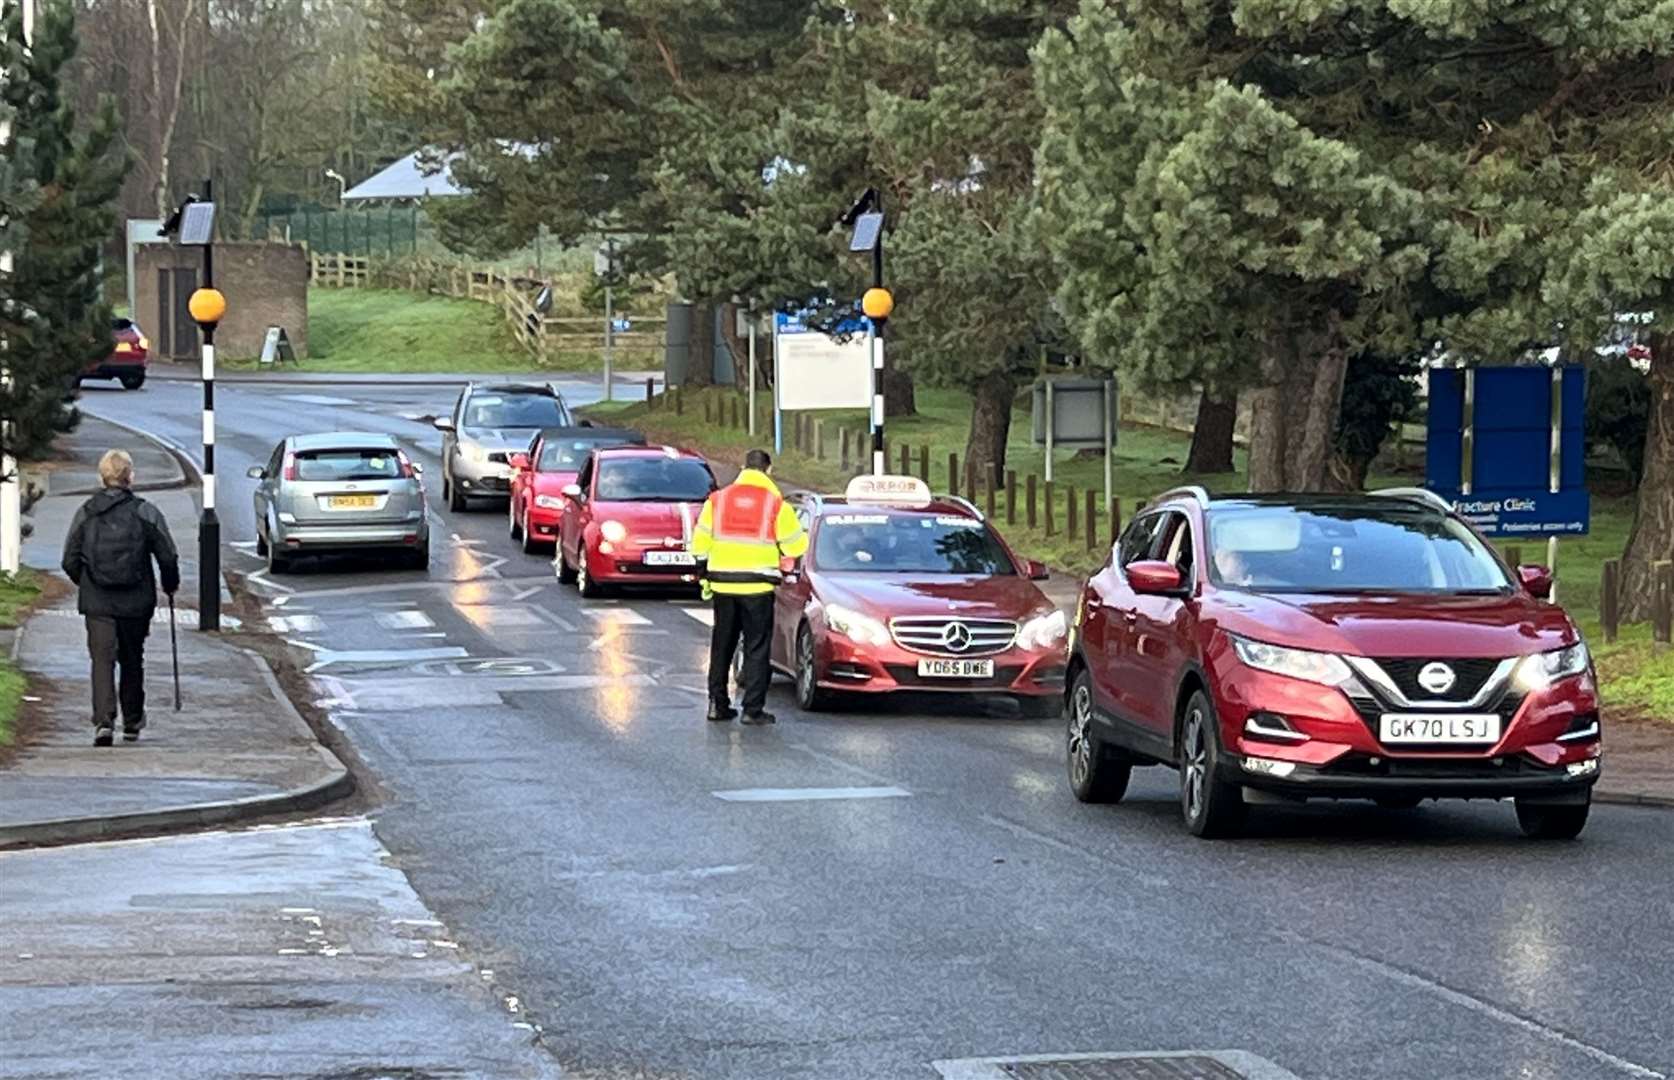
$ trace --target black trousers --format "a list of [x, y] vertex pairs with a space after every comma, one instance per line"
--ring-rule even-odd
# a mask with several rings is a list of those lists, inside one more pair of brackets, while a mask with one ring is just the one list
[[747, 714], [763, 711], [771, 675], [769, 650], [774, 618], [774, 594], [770, 592], [754, 595], [729, 595], [716, 592], [713, 598], [714, 619], [708, 680], [710, 701], [729, 705], [728, 677], [741, 635], [743, 640], [742, 707]]
[[[85, 619], [90, 658], [93, 705], [93, 722], [95, 727], [114, 726], [119, 704], [125, 728], [136, 729], [144, 725], [145, 692], [144, 685], [144, 645], [150, 629], [150, 618], [129, 618], [87, 615]], [[120, 683], [118, 688], [116, 672], [120, 667]]]

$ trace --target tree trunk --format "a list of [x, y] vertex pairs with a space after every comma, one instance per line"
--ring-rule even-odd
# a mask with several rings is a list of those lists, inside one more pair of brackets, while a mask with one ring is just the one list
[[1653, 337], [1651, 366], [1648, 378], [1650, 394], [1649, 424], [1634, 524], [1624, 553], [1619, 596], [1622, 619], [1632, 622], [1647, 620], [1651, 614], [1653, 563], [1674, 558], [1674, 332]]
[[1003, 473], [1006, 457], [1006, 449], [1016, 388], [1014, 377], [1009, 372], [999, 371], [985, 375], [975, 384], [974, 405], [964, 459], [979, 477], [988, 476], [990, 467]]
[[[734, 380], [736, 388], [742, 392], [748, 390], [749, 364], [748, 334], [740, 335], [737, 331], [738, 314], [741, 306], [733, 301], [721, 305], [721, 335], [733, 359]], [[760, 342], [758, 334], [758, 361], [760, 353]]]
[[1234, 470], [1234, 432], [1237, 410], [1237, 395], [1216, 395], [1206, 387], [1201, 394], [1188, 458], [1183, 471], [1187, 473], [1226, 473]]
[[886, 417], [903, 417], [916, 415], [916, 400], [913, 382], [910, 376], [892, 366], [886, 366], [883, 383], [885, 413]]
[[1252, 415], [1249, 483], [1250, 491], [1319, 491], [1327, 488], [1327, 473], [1348, 359], [1339, 335], [1334, 332], [1327, 337], [1308, 340], [1307, 345], [1284, 336], [1275, 336], [1262, 366], [1267, 382], [1251, 394]]

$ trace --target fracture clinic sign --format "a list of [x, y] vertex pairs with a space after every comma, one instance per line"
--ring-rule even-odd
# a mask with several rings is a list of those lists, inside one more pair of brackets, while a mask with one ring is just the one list
[[[868, 352], [864, 321], [857, 319], [855, 330], [845, 342], [840, 342], [825, 333], [807, 326], [798, 317], [780, 312], [774, 316], [775, 378], [776, 407], [782, 411], [832, 409], [870, 409], [873, 397], [872, 362]], [[885, 343], [879, 341], [875, 344], [881, 353]]]

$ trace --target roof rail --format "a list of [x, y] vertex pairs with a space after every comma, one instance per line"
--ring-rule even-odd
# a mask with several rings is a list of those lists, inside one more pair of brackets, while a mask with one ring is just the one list
[[1438, 494], [1426, 488], [1409, 486], [1376, 490], [1369, 493], [1375, 496], [1420, 502], [1446, 513], [1452, 513], [1454, 508], [1450, 502]]
[[984, 514], [971, 500], [957, 494], [942, 494], [934, 497], [963, 507], [979, 520], [986, 520]]
[[1203, 487], [1195, 485], [1187, 485], [1173, 488], [1166, 491], [1153, 498], [1148, 505], [1154, 505], [1168, 499], [1179, 497], [1189, 497], [1205, 507], [1210, 501], [1210, 495]]

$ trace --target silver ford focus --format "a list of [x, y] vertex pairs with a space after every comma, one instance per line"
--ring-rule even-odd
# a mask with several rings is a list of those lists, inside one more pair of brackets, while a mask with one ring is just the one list
[[267, 465], [250, 468], [248, 475], [258, 481], [254, 494], [258, 554], [267, 557], [269, 572], [285, 572], [298, 554], [384, 548], [403, 566], [422, 569], [429, 565], [429, 540], [427, 514], [420, 466], [411, 461], [390, 434], [338, 432], [288, 437], [276, 447]]

